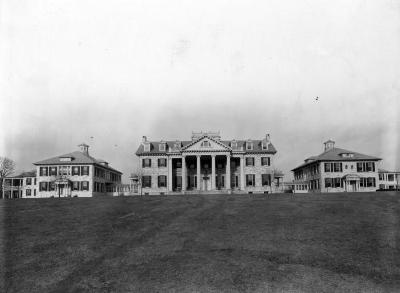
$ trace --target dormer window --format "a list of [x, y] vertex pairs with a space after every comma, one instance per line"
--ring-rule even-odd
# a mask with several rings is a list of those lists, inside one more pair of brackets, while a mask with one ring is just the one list
[[354, 157], [354, 154], [352, 153], [342, 153], [341, 156], [345, 158], [350, 158]]
[[233, 149], [237, 149], [237, 142], [238, 141], [234, 140], [231, 142], [231, 148]]
[[63, 162], [68, 162], [72, 161], [72, 157], [60, 157], [60, 161]]
[[159, 145], [159, 151], [165, 151], [166, 149], [166, 144], [163, 142], [162, 141]]
[[262, 148], [263, 150], [267, 150], [268, 148], [266, 141], [263, 141], [262, 144]]
[[253, 142], [251, 141], [247, 141], [246, 146], [246, 150], [253, 150]]
[[150, 143], [146, 143], [145, 145], [144, 143], [144, 151], [146, 152], [150, 152]]
[[175, 150], [179, 150], [181, 146], [181, 142], [180, 141], [176, 141], [174, 144], [174, 148]]
[[201, 147], [211, 147], [211, 145], [209, 141], [207, 140], [206, 140], [201, 143]]

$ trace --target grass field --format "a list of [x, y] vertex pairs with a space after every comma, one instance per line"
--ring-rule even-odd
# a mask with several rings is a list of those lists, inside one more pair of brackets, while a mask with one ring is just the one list
[[306, 195], [236, 195], [152, 197], [85, 198], [0, 201], [1, 221], [1, 268], [3, 292], [249, 292], [400, 292], [400, 193], [382, 193]]

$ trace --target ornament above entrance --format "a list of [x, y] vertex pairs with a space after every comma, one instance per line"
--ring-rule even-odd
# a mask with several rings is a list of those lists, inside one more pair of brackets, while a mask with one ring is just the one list
[[207, 136], [202, 136], [204, 137], [199, 138], [183, 148], [182, 147], [182, 151], [188, 152], [195, 151], [205, 152], [226, 151], [231, 151], [230, 147], [215, 139], [211, 137]]

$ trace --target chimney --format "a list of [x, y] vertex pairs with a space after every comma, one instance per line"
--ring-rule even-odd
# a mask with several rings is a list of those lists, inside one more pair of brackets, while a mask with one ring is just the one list
[[267, 133], [266, 136], [266, 140], [267, 144], [270, 143], [270, 134]]
[[86, 155], [89, 155], [88, 151], [89, 147], [87, 144], [83, 143], [79, 144], [81, 145], [77, 145], [80, 147], [80, 151]]
[[330, 150], [334, 148], [335, 143], [336, 142], [331, 139], [327, 140], [329, 141], [324, 142], [324, 150], [325, 152]]
[[142, 138], [142, 143], [146, 143], [147, 142], [147, 138], [148, 137], [144, 136]]

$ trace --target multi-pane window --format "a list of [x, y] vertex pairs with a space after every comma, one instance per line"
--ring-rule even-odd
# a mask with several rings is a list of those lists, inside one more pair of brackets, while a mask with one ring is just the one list
[[327, 172], [331, 172], [331, 163], [324, 163], [324, 171]]
[[384, 174], [380, 173], [379, 176], [379, 180], [384, 180]]
[[394, 181], [394, 174], [388, 174], [388, 181]]
[[79, 189], [79, 182], [77, 181], [73, 181], [72, 184], [72, 190], [74, 191], [78, 191]]
[[246, 150], [253, 150], [253, 143], [251, 142], [247, 142], [246, 145]]
[[49, 167], [49, 175], [52, 176], [56, 176], [57, 174], [57, 167], [53, 166], [54, 167]]
[[142, 179], [142, 186], [145, 187], [151, 187], [151, 176], [143, 176]]
[[150, 158], [146, 158], [142, 160], [142, 167], [151, 167], [151, 160]]
[[31, 196], [31, 189], [26, 189], [26, 196]]
[[262, 185], [265, 186], [270, 186], [271, 184], [271, 175], [269, 174], [262, 174]]
[[357, 172], [375, 172], [375, 163], [373, 162], [358, 162], [357, 165]]
[[79, 176], [80, 174], [80, 167], [78, 166], [73, 166], [72, 169], [72, 173], [73, 177], [75, 175]]
[[166, 147], [166, 144], [164, 143], [160, 143], [159, 146], [159, 151], [165, 151]]
[[81, 189], [84, 191], [88, 191], [89, 189], [89, 181], [82, 181], [81, 184]]
[[237, 141], [232, 141], [231, 144], [231, 148], [233, 149], [237, 149]]
[[31, 185], [32, 183], [32, 178], [26, 178], [26, 185]]
[[339, 178], [335, 178], [334, 177], [333, 182], [334, 187], [338, 188], [341, 187], [341, 179]]
[[342, 163], [340, 162], [336, 162], [334, 163], [324, 163], [324, 168], [325, 172], [342, 172]]
[[59, 169], [59, 175], [70, 175], [70, 166], [60, 166]]
[[82, 166], [81, 169], [81, 174], [82, 176], [87, 175], [89, 175], [89, 166]]
[[40, 167], [40, 173], [39, 171], [40, 175], [41, 176], [48, 176], [48, 167]]
[[49, 185], [49, 189], [50, 191], [54, 191], [55, 189], [55, 183], [54, 182], [50, 182]]
[[167, 176], [163, 175], [159, 175], [161, 176], [158, 176], [158, 187], [166, 187], [167, 183]]
[[326, 188], [331, 187], [332, 187], [332, 179], [330, 178], [325, 178], [325, 186]]
[[210, 142], [206, 140], [207, 141], [203, 141], [201, 144], [201, 147], [211, 147], [211, 146]]
[[342, 163], [338, 162], [335, 162], [334, 165], [334, 172], [342, 172]]
[[158, 161], [158, 167], [166, 167], [167, 165], [167, 159], [165, 158], [159, 158]]
[[253, 174], [246, 174], [246, 186], [255, 186], [255, 175]]
[[246, 166], [254, 166], [254, 157], [247, 157], [246, 160]]
[[146, 143], [144, 146], [144, 150], [145, 152], [149, 152], [150, 150], [150, 143]]
[[270, 166], [270, 157], [261, 157], [261, 165], [264, 166]]
[[39, 186], [39, 190], [42, 191], [47, 191], [47, 189], [48, 183], [46, 182], [40, 182]]
[[267, 144], [268, 143], [264, 142], [262, 144], [262, 149], [265, 150], [267, 149]]

